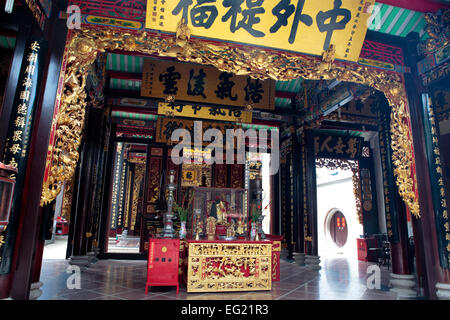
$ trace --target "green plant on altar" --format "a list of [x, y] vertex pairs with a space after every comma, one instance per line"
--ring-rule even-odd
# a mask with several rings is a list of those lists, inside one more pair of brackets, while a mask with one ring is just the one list
[[180, 221], [182, 221], [186, 222], [188, 218], [188, 214], [191, 210], [194, 195], [192, 191], [193, 190], [190, 190], [187, 197], [185, 199], [182, 203], [186, 204], [185, 205], [184, 207], [179, 206], [178, 204], [174, 202], [173, 207], [174, 209], [178, 214]]
[[251, 206], [251, 218], [252, 222], [253, 222], [257, 223], [260, 216], [260, 211], [256, 203], [253, 203]]
[[186, 208], [180, 207], [178, 204], [174, 203], [173, 205], [174, 209], [178, 214], [180, 221], [187, 221], [188, 211], [188, 209]]

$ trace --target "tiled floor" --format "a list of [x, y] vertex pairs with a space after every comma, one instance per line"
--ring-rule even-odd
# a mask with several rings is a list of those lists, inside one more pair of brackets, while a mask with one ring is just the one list
[[42, 288], [43, 293], [39, 300], [171, 300], [175, 299], [192, 300], [219, 300], [223, 299], [230, 300], [335, 300], [394, 300], [398, 299], [397, 295], [388, 291], [389, 270], [381, 268], [381, 290], [369, 290], [366, 286], [367, 276], [366, 271], [369, 264], [352, 259], [337, 256], [325, 259], [321, 263], [322, 269], [318, 271], [311, 271], [306, 268], [282, 259], [281, 264], [281, 281], [273, 283], [272, 291], [225, 293], [187, 293], [185, 287], [181, 286], [179, 294], [176, 296], [175, 287], [150, 287], [149, 294], [145, 295], [146, 261], [100, 260], [81, 273], [81, 289], [67, 289], [67, 279], [71, 275], [65, 271], [69, 265], [67, 260], [43, 260], [41, 280], [44, 284]]

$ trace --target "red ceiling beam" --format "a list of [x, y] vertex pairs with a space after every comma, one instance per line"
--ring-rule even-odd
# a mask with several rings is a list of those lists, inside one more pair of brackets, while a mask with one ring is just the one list
[[134, 73], [117, 71], [107, 70], [107, 74], [112, 78], [122, 80], [142, 81], [142, 74], [140, 73]]
[[431, 12], [435, 13], [438, 10], [442, 8], [446, 8], [446, 9], [450, 8], [450, 5], [442, 3], [436, 1], [426, 0], [377, 0], [376, 2], [385, 4], [398, 7], [415, 11], [420, 12]]
[[293, 92], [281, 91], [276, 91], [275, 93], [275, 97], [278, 98], [282, 98], [291, 99], [297, 94]]

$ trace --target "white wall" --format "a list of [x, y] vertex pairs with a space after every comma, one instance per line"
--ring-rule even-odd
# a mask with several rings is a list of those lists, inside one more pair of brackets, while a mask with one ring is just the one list
[[[355, 200], [353, 191], [352, 174], [351, 170], [330, 170], [326, 168], [316, 168], [317, 176], [318, 222], [318, 236], [319, 256], [345, 255], [347, 257], [357, 257], [357, 252], [356, 239], [360, 237], [363, 233], [363, 226], [359, 223], [356, 212]], [[338, 248], [331, 239], [327, 239], [325, 235], [326, 229], [325, 222], [327, 214], [332, 208], [337, 208], [343, 213], [346, 218], [348, 233], [347, 243], [342, 248]]]

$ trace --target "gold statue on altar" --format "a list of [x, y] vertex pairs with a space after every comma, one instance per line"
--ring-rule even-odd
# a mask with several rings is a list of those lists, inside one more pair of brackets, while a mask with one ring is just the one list
[[200, 234], [203, 230], [203, 223], [202, 221], [198, 221], [195, 228], [196, 232], [195, 233], [195, 240], [200, 240]]
[[216, 232], [216, 218], [214, 217], [208, 217], [207, 220], [206, 229], [206, 233], [208, 237], [208, 240], [215, 240]]
[[234, 221], [231, 222], [226, 224], [227, 228], [226, 235], [227, 239], [231, 239], [235, 237], [236, 232], [235, 231], [235, 225]]
[[225, 205], [223, 201], [221, 201], [217, 204], [216, 205], [217, 223], [220, 224], [224, 224], [224, 223], [226, 220], [226, 209]]
[[237, 223], [236, 230], [236, 234], [240, 235], [240, 236], [244, 235], [245, 229], [245, 225], [242, 219], [243, 218], [239, 218], [238, 222]]

